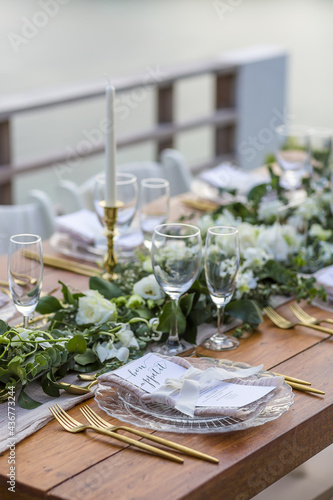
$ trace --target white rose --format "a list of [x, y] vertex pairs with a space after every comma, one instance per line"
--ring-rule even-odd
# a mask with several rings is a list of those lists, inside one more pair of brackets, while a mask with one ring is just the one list
[[79, 298], [79, 305], [78, 312], [76, 316], [76, 321], [78, 325], [92, 323], [96, 325], [102, 324], [109, 320], [115, 320], [117, 317], [117, 312], [115, 304], [110, 301], [102, 296], [97, 290], [89, 290], [85, 296]]
[[256, 247], [258, 228], [248, 223], [240, 223], [237, 228], [239, 233], [240, 251], [242, 255], [246, 249], [252, 247]]
[[139, 295], [145, 299], [158, 300], [164, 298], [165, 295], [163, 291], [160, 287], [155, 278], [153, 274], [152, 274], [147, 277], [143, 278], [138, 282], [134, 285], [133, 290], [134, 293]]
[[287, 258], [290, 251], [287, 241], [284, 238], [281, 229], [281, 225], [274, 225], [271, 227], [265, 228], [260, 231], [258, 237], [257, 242], [257, 246], [265, 251], [272, 258], [274, 258], [278, 261], [285, 261]]

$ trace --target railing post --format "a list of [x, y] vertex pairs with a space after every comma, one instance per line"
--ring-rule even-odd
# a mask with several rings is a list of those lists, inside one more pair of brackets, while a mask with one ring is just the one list
[[[2, 165], [9, 165], [11, 161], [11, 154], [10, 131], [10, 120], [8, 119], [4, 121], [0, 121], [0, 170]], [[0, 204], [12, 204], [11, 181], [7, 181], [0, 186]]]
[[[216, 110], [235, 107], [235, 98], [236, 74], [234, 73], [229, 74], [221, 73], [222, 74], [216, 73], [216, 85], [215, 104]], [[235, 150], [235, 124], [227, 125], [218, 125], [215, 129], [215, 154], [217, 157], [225, 154], [232, 154]]]
[[[165, 124], [169, 124], [173, 122], [173, 87], [172, 83], [165, 86], [159, 86], [157, 90], [157, 121], [159, 125]], [[160, 154], [164, 149], [173, 147], [173, 137], [166, 138], [157, 140], [157, 158]]]

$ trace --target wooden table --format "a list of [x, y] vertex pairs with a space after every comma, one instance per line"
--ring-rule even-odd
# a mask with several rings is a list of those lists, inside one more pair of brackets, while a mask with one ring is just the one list
[[[228, 353], [218, 354], [206, 351], [208, 355], [248, 363], [252, 365], [264, 363], [264, 368], [311, 381], [313, 386], [326, 392], [324, 397], [296, 391], [294, 403], [281, 417], [262, 426], [231, 433], [207, 435], [155, 433], [219, 458], [218, 465], [187, 457], [182, 465], [148, 455], [133, 448], [124, 447], [117, 442], [112, 442], [107, 438], [93, 433], [74, 435], [67, 433], [54, 420], [16, 446], [17, 469], [16, 474], [16, 499], [40, 498], [77, 500], [132, 499], [213, 499], [217, 498], [243, 500], [249, 499], [325, 448], [333, 442], [333, 338], [326, 334], [303, 327], [297, 327], [292, 330], [279, 330], [267, 318], [250, 338], [241, 340], [239, 348]], [[88, 278], [46, 267], [43, 288], [46, 292], [55, 287], [59, 279], [81, 290], [88, 289]], [[0, 458], [0, 499], [11, 498], [6, 481], [9, 470], [7, 451]], [[319, 317], [333, 316], [310, 305], [302, 304], [307, 311]], [[83, 420], [78, 406], [70, 410], [70, 414], [79, 420]], [[0, 278], [5, 279], [5, 258], [0, 259]], [[281, 307], [280, 312], [291, 318], [291, 314], [286, 305]], [[90, 400], [91, 407], [101, 413], [94, 401]], [[112, 423], [116, 423], [115, 419], [108, 418]]]

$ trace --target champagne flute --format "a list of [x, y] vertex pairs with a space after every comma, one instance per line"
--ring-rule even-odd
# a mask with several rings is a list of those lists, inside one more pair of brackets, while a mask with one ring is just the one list
[[202, 244], [200, 230], [196, 227], [188, 224], [171, 223], [155, 226], [152, 243], [152, 264], [155, 277], [160, 286], [170, 298], [172, 304], [171, 327], [168, 339], [165, 344], [154, 344], [149, 347], [151, 351], [171, 356], [176, 355], [193, 348], [191, 344], [179, 339], [177, 320], [179, 299], [181, 295], [189, 289], [197, 277], [199, 273], [201, 265], [201, 250]]
[[144, 246], [149, 250], [151, 250], [152, 242], [152, 237], [155, 227], [160, 224], [166, 223], [168, 218], [169, 212], [170, 190], [169, 183], [167, 180], [160, 178], [146, 178], [141, 181], [140, 188], [140, 225], [144, 239]]
[[24, 319], [23, 324], [28, 329], [29, 317], [35, 309], [39, 300], [42, 285], [43, 269], [43, 261], [41, 237], [33, 234], [19, 234], [11, 236], [10, 240], [8, 258], [8, 272], [9, 286], [13, 300], [17, 310], [22, 314]]
[[277, 142], [277, 153], [276, 151], [277, 160], [284, 173], [281, 179], [281, 185], [290, 191], [291, 198], [294, 197], [296, 188], [298, 187], [308, 165], [309, 159], [309, 131], [307, 127], [296, 125], [287, 124], [279, 126], [275, 129]]
[[217, 332], [205, 341], [202, 345], [206, 348], [211, 350], [220, 351], [235, 349], [239, 344], [238, 340], [222, 333], [223, 318], [225, 305], [229, 303], [234, 293], [239, 266], [240, 256], [238, 231], [235, 227], [221, 226], [216, 226], [208, 229], [205, 247], [205, 272], [206, 280], [210, 296], [217, 309]]

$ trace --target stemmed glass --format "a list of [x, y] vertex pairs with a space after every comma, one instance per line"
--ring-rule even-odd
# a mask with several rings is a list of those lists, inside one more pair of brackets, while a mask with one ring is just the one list
[[311, 168], [315, 170], [317, 174], [317, 177], [327, 177], [330, 173], [330, 162], [332, 150], [332, 130], [325, 128], [315, 128], [310, 130], [310, 156]]
[[[117, 233], [114, 240], [116, 246], [121, 246], [121, 237], [129, 228], [132, 222], [136, 212], [138, 204], [138, 185], [136, 176], [128, 173], [116, 173], [117, 195], [117, 201], [121, 202], [122, 206], [118, 208], [116, 226]], [[105, 227], [104, 216], [104, 207], [102, 202], [105, 201], [105, 174], [101, 174], [96, 177], [94, 189], [94, 207], [100, 222], [104, 228]]]
[[217, 332], [202, 344], [205, 348], [218, 351], [230, 350], [236, 348], [239, 344], [238, 340], [222, 333], [222, 329], [224, 310], [225, 306], [230, 302], [234, 293], [239, 266], [240, 255], [238, 230], [234, 227], [222, 226], [216, 226], [208, 229], [205, 247], [205, 272], [206, 280], [210, 296], [217, 309]]
[[289, 189], [291, 198], [294, 198], [296, 189], [300, 183], [300, 181], [305, 172], [309, 162], [309, 129], [304, 126], [287, 124], [279, 126], [275, 129], [277, 142], [277, 150], [276, 152], [277, 160], [284, 173], [280, 184], [287, 189]]
[[142, 180], [140, 186], [140, 207], [139, 211], [140, 215], [140, 226], [143, 234], [145, 247], [149, 250], [151, 250], [153, 233], [156, 226], [167, 222], [169, 211], [170, 192], [169, 183], [167, 180], [160, 178], [148, 178]]
[[22, 314], [24, 319], [23, 324], [26, 329], [28, 327], [29, 317], [36, 307], [39, 299], [42, 285], [43, 269], [43, 261], [41, 237], [37, 235], [29, 234], [19, 234], [11, 236], [10, 240], [8, 258], [8, 272], [9, 286], [13, 300], [17, 310]]
[[191, 225], [175, 223], [166, 224], [158, 225], [154, 230], [151, 253], [152, 253], [152, 264], [155, 277], [160, 286], [171, 299], [172, 306], [171, 327], [168, 339], [165, 344], [157, 344], [149, 346], [151, 351], [160, 353], [166, 355], [177, 355], [194, 347], [191, 344], [179, 339], [177, 321], [179, 297], [189, 289], [197, 277], [199, 273], [201, 265], [201, 247], [202, 247], [200, 230], [196, 227]]

